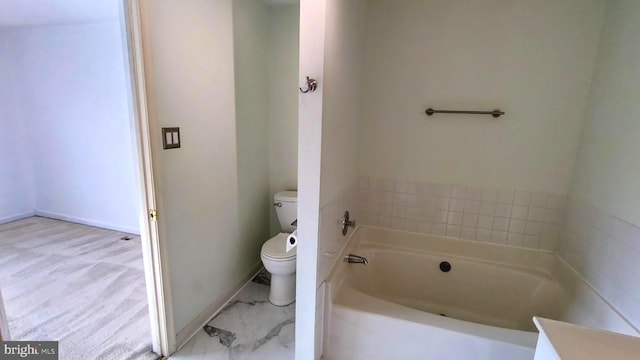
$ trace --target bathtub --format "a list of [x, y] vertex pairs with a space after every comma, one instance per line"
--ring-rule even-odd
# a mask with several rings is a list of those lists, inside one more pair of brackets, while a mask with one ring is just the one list
[[[344, 252], [366, 257], [369, 265], [337, 263], [325, 284], [324, 357], [329, 360], [368, 359], [533, 359], [537, 337], [533, 316], [563, 320], [569, 315], [588, 325], [598, 323], [597, 319], [590, 322], [594, 307], [620, 332], [635, 333], [632, 328], [585, 284], [575, 285], [578, 281], [568, 273], [565, 264], [552, 252], [542, 251], [360, 226], [353, 234]], [[595, 297], [575, 311], [575, 291], [580, 291], [584, 299], [585, 286]], [[573, 286], [562, 284], [558, 279], [572, 279]]]

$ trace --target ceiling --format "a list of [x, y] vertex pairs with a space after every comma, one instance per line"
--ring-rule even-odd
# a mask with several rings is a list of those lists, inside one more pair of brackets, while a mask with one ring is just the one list
[[26, 26], [53, 25], [103, 22], [116, 20], [119, 16], [119, 9], [118, 0], [0, 0], [0, 26]]

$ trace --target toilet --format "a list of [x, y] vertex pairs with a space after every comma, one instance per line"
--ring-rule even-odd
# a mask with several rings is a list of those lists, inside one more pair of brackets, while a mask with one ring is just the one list
[[297, 191], [285, 191], [274, 194], [274, 204], [277, 216], [283, 232], [273, 237], [264, 243], [261, 250], [261, 257], [264, 267], [271, 275], [271, 281], [269, 299], [271, 303], [277, 306], [283, 306], [291, 304], [295, 301], [296, 266], [296, 249], [295, 247], [286, 253], [286, 246], [287, 238], [296, 228], [295, 224], [297, 220]]

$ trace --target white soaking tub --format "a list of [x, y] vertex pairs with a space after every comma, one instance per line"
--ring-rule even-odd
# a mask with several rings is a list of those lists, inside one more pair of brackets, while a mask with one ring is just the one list
[[552, 252], [542, 251], [367, 227], [359, 227], [354, 233], [345, 252], [368, 258], [368, 265], [340, 263], [334, 268], [327, 282], [325, 313], [324, 356], [329, 360], [370, 359], [533, 359], [537, 337], [533, 316], [560, 320], [572, 301], [572, 294], [560, 284], [554, 275], [558, 270], [558, 258]]

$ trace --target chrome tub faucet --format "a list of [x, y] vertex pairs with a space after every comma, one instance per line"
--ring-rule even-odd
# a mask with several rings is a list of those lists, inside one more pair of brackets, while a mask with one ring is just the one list
[[351, 264], [352, 263], [367, 265], [368, 264], [368, 260], [364, 257], [352, 254], [349, 254], [345, 256], [344, 261]]

